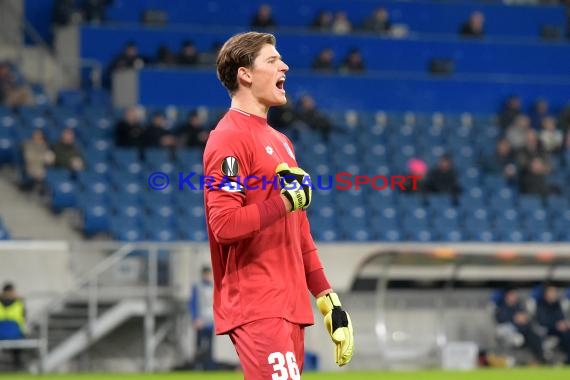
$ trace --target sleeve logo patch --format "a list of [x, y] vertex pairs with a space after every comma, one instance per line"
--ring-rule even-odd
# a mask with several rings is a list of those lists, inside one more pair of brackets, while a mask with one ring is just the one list
[[239, 171], [238, 161], [236, 157], [229, 156], [225, 158], [224, 158], [221, 165], [221, 170], [223, 175], [230, 177], [234, 177], [238, 175]]

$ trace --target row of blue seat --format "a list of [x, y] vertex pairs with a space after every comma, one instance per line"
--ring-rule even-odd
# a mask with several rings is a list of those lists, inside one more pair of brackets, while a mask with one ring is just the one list
[[[527, 44], [504, 42], [487, 43], [479, 41], [467, 41], [460, 39], [401, 39], [371, 38], [367, 36], [345, 36], [278, 32], [278, 48], [286, 58], [286, 62], [296, 69], [309, 69], [318, 52], [332, 46], [339, 56], [343, 56], [353, 48], [358, 46], [368, 71], [376, 72], [411, 72], [420, 73], [427, 72], [431, 59], [442, 58], [453, 60], [456, 74], [486, 74], [529, 75], [538, 76], [551, 75], [570, 76], [570, 69], [563, 63], [570, 60], [570, 50], [565, 43], [535, 43]], [[182, 28], [146, 28], [138, 26], [86, 26], [81, 28], [81, 57], [100, 61], [106, 66], [110, 64], [115, 56], [120, 53], [127, 41], [135, 41], [138, 45], [142, 56], [153, 56], [159, 45], [166, 44], [175, 49], [190, 35], [199, 45], [208, 45], [228, 39], [236, 30], [215, 31], [189, 30]]]
[[315, 0], [308, 2], [298, 0], [287, 4], [274, 0], [257, 0], [248, 2], [236, 9], [233, 2], [229, 0], [221, 0], [209, 1], [207, 6], [170, 0], [149, 0], [135, 3], [115, 2], [106, 10], [106, 17], [115, 23], [133, 23], [138, 22], [143, 11], [150, 8], [165, 10], [171, 24], [222, 26], [247, 26], [261, 4], [269, 4], [273, 10], [273, 18], [280, 27], [308, 27], [313, 21], [319, 11], [325, 10], [346, 12], [349, 20], [357, 26], [378, 7], [384, 7], [389, 11], [391, 22], [399, 24], [406, 24], [412, 32], [432, 34], [456, 34], [461, 23], [467, 19], [470, 13], [476, 10], [483, 12], [486, 18], [485, 29], [489, 36], [537, 36], [542, 25], [555, 25], [562, 28], [565, 24], [563, 7], [507, 6], [502, 4], [474, 3], [463, 4], [459, 2], [445, 3], [435, 1], [417, 2], [385, 1], [343, 1]]

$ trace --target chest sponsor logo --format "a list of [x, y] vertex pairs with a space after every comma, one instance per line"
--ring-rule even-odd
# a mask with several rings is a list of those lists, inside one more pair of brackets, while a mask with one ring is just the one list
[[224, 175], [230, 177], [234, 177], [238, 175], [239, 171], [239, 166], [237, 158], [232, 156], [228, 156], [223, 159], [221, 166], [221, 170]]

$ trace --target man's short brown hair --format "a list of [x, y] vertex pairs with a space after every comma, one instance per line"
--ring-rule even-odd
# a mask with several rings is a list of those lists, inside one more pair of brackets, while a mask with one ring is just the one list
[[238, 88], [237, 72], [240, 67], [246, 67], [250, 68], [261, 49], [265, 44], [276, 45], [276, 40], [273, 34], [254, 32], [246, 32], [235, 35], [226, 41], [219, 53], [217, 59], [217, 76], [222, 83], [227, 89], [232, 96]]

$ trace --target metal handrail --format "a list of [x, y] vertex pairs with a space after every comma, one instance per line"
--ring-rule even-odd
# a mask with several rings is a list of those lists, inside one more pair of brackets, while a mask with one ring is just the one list
[[41, 309], [38, 313], [41, 315], [45, 315], [52, 311], [61, 305], [61, 303], [81, 289], [88, 285], [101, 274], [111, 268], [125, 257], [132, 252], [135, 247], [133, 243], [128, 243], [96, 265], [93, 269], [81, 277], [76, 278], [75, 282], [72, 287], [56, 298], [53, 302]]

